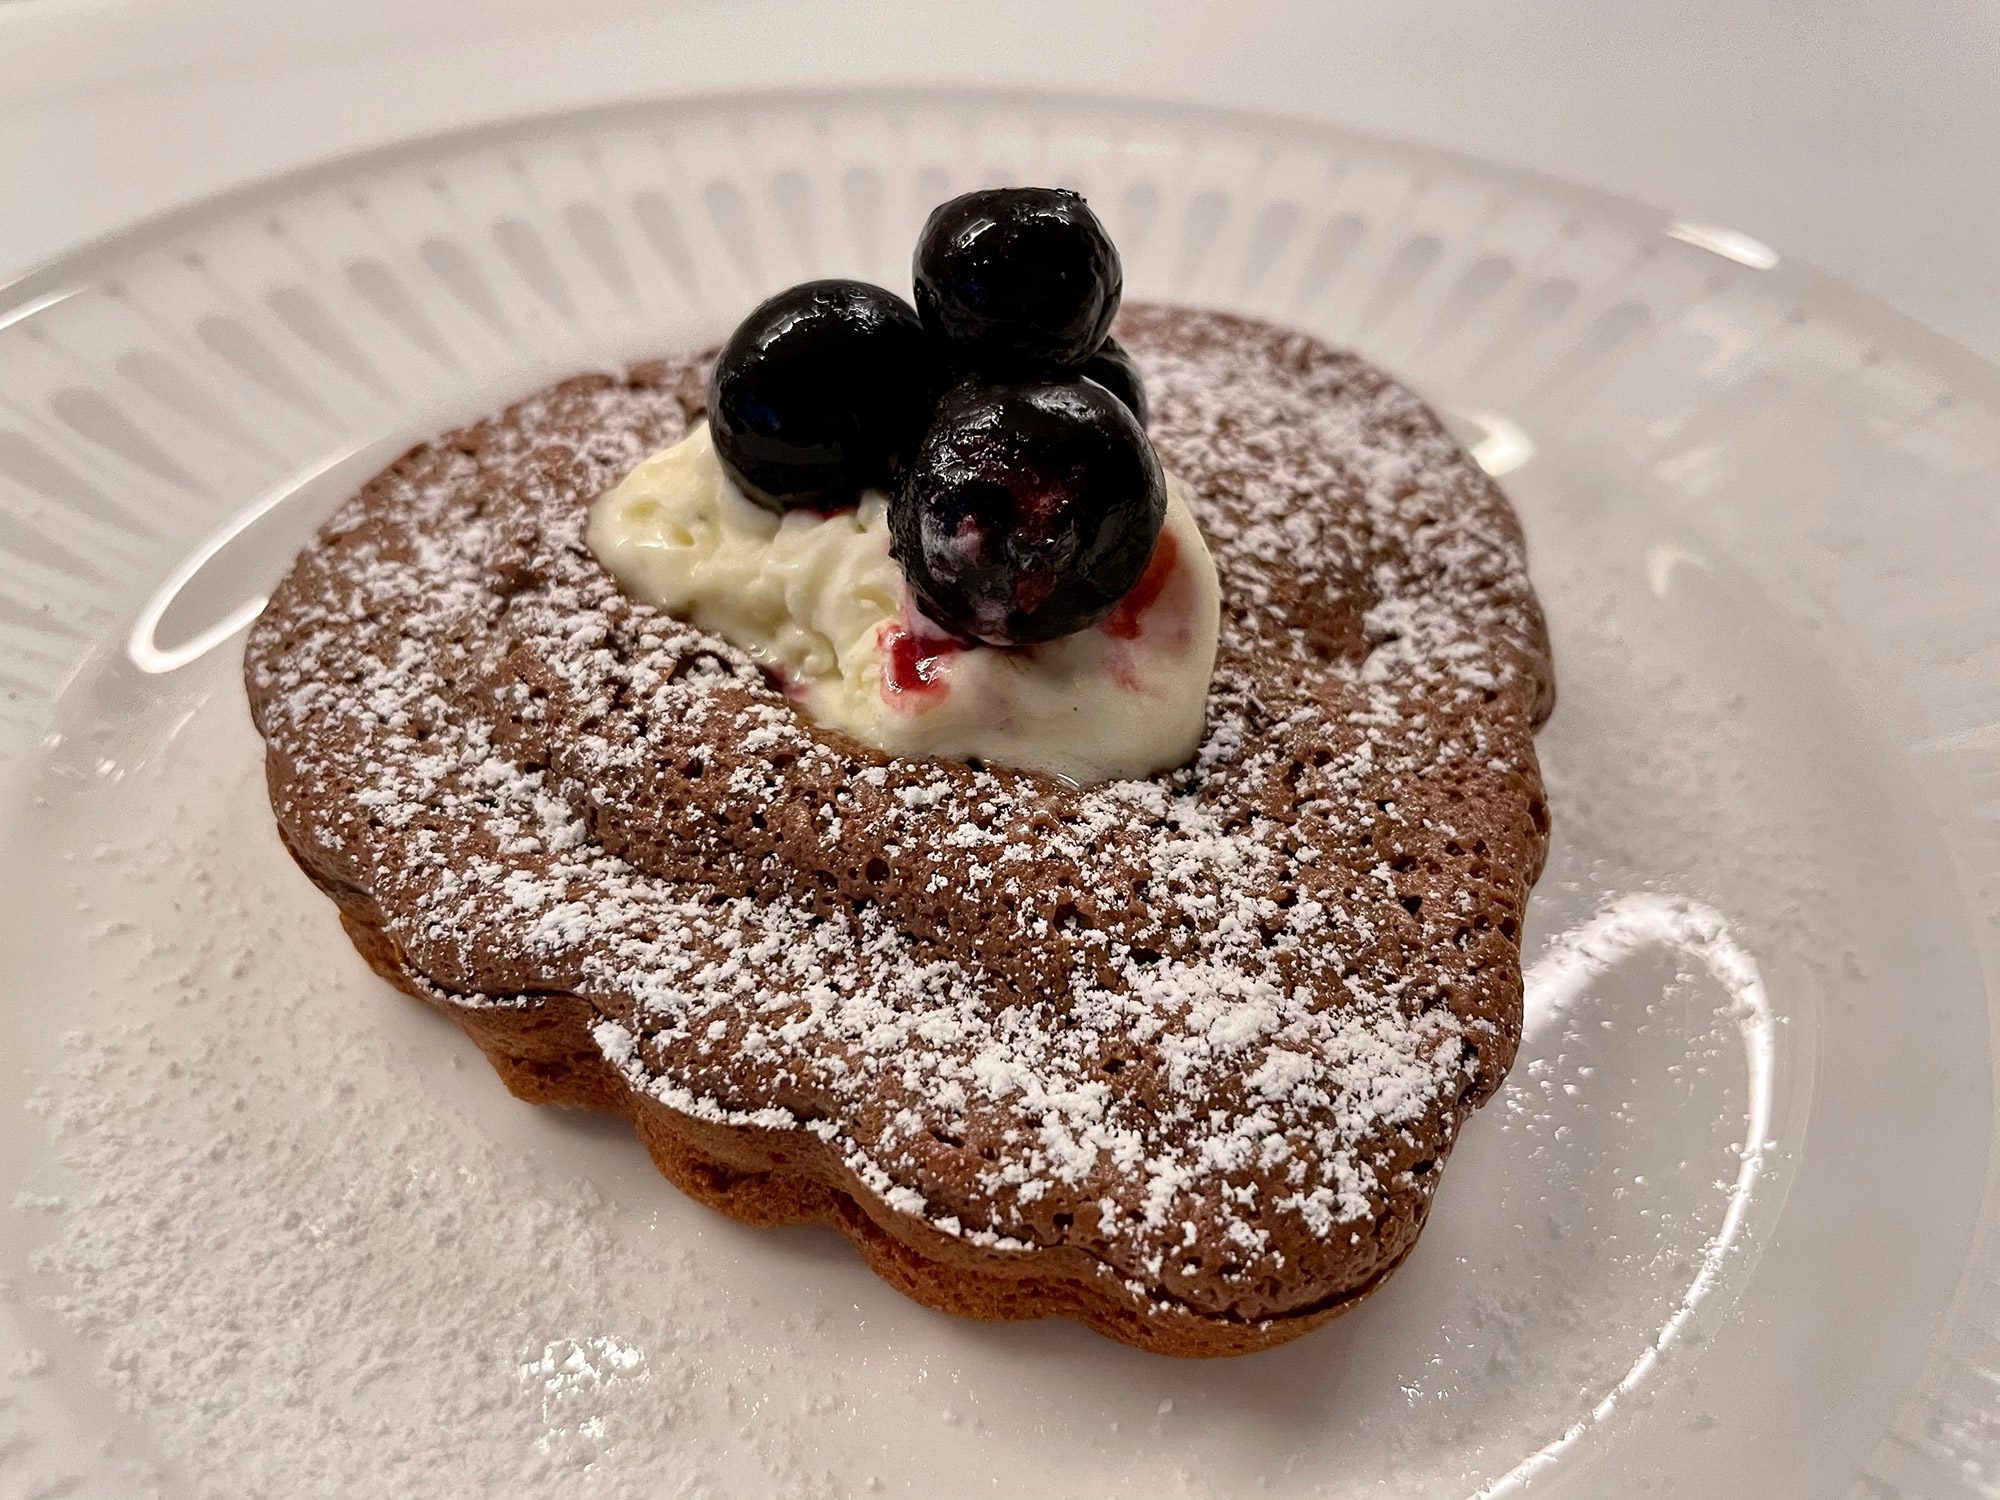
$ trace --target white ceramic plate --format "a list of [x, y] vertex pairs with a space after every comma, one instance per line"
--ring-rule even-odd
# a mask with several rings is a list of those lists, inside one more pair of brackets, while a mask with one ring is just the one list
[[[73, 1494], [1335, 1494], [1962, 1495], [2000, 1484], [2000, 1286], [1991, 1175], [2000, 858], [2000, 374], [1752, 241], [1462, 158], [1274, 121], [1021, 96], [838, 93], [639, 106], [457, 136], [332, 165], [155, 223], [29, 279], [0, 304], [0, 737], [5, 747], [0, 1106], [0, 1492]], [[1204, 1365], [1147, 1358], [1062, 1324], [986, 1328], [929, 1314], [883, 1288], [827, 1234], [747, 1232], [677, 1198], [619, 1128], [515, 1105], [458, 1035], [371, 978], [274, 839], [238, 680], [240, 626], [309, 529], [396, 448], [565, 372], [716, 338], [757, 295], [802, 277], [854, 273], [901, 285], [922, 213], [965, 186], [1027, 179], [1083, 187], [1123, 247], [1132, 294], [1243, 308], [1353, 345], [1407, 377], [1449, 412], [1522, 509], [1556, 641], [1563, 701], [1543, 740], [1558, 835], [1530, 915], [1528, 1031], [1511, 1083], [1466, 1131], [1421, 1248], [1384, 1293], [1328, 1330], [1268, 1355]]]

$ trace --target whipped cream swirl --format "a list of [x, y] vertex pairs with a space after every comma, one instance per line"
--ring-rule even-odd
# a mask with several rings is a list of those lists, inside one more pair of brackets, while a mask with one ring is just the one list
[[745, 498], [723, 470], [705, 424], [645, 460], [592, 506], [587, 543], [628, 594], [723, 637], [771, 671], [812, 719], [894, 756], [970, 758], [1049, 774], [1077, 784], [1145, 776], [1187, 761], [1201, 743], [1220, 614], [1216, 568], [1188, 506], [1184, 486], [1170, 474], [1165, 528], [1145, 574], [1110, 616], [1092, 628], [1036, 646], [1006, 649], [960, 642], [923, 618], [891, 553], [886, 496], [870, 491], [856, 509], [826, 515], [796, 509], [780, 517]]

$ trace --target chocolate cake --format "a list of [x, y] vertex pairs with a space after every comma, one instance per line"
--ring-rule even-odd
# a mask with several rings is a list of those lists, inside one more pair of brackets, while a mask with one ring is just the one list
[[1549, 827], [1532, 737], [1554, 702], [1548, 646], [1511, 509], [1418, 399], [1364, 362], [1294, 333], [1218, 313], [1128, 306], [1116, 333], [1146, 375], [1159, 460], [1186, 483], [1219, 568], [1224, 612], [1205, 741], [1190, 764], [1149, 779], [1084, 787], [976, 761], [893, 759], [813, 722], [735, 646], [624, 596], [582, 540], [590, 503], [702, 415], [704, 361], [695, 357], [577, 378], [405, 454], [337, 513], [279, 586], [250, 636], [245, 672], [281, 836], [380, 974], [457, 1021], [521, 1098], [624, 1115], [672, 1182], [747, 1223], [830, 1223], [890, 1282], [923, 1303], [978, 1318], [1075, 1317], [1118, 1340], [1174, 1355], [1236, 1354], [1293, 1338], [1365, 1297], [1411, 1252], [1460, 1125], [1503, 1081], [1521, 1029], [1520, 923]]

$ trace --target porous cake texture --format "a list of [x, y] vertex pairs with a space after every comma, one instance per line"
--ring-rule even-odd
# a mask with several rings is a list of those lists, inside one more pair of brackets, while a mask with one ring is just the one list
[[828, 1222], [884, 1277], [921, 1302], [979, 1318], [1071, 1316], [1126, 1342], [1175, 1355], [1235, 1354], [1293, 1338], [1366, 1296], [1412, 1249], [1459, 1127], [1504, 1079], [1521, 1030], [1520, 923], [1549, 827], [1532, 735], [1554, 703], [1548, 643], [1510, 506], [1417, 398], [1366, 363], [1290, 331], [1220, 314], [1139, 305], [1116, 328], [1145, 371], [1160, 460], [1187, 483], [1220, 570], [1224, 613], [1205, 741], [1192, 763], [1151, 779], [1078, 788], [991, 764], [892, 759], [814, 724], [736, 647], [623, 596], [582, 540], [590, 502], [701, 416], [702, 358], [579, 377], [405, 454], [346, 505], [302, 554], [251, 633], [245, 671], [281, 836], [378, 972], [456, 1020], [522, 1098], [623, 1114], [676, 1185], [750, 1223]]

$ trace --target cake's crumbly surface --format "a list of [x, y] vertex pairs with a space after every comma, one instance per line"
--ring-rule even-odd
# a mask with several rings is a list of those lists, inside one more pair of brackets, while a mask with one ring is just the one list
[[1546, 849], [1547, 817], [1532, 736], [1554, 701], [1547, 641], [1510, 507], [1415, 397], [1361, 361], [1284, 330], [1220, 315], [1140, 306], [1117, 329], [1147, 376], [1161, 461], [1187, 481], [1221, 572], [1224, 613], [1206, 740], [1193, 764], [1155, 779], [1077, 789], [999, 767], [890, 759], [812, 724], [734, 647], [622, 596], [582, 541], [589, 503], [700, 415], [699, 359], [570, 380], [492, 419], [411, 450], [348, 503], [301, 556], [251, 633], [246, 672], [281, 834], [381, 972], [456, 1017], [523, 1096], [626, 1113], [670, 1177], [713, 1205], [757, 1222], [815, 1219], [839, 1226], [892, 1282], [928, 1302], [980, 1316], [1072, 1315], [1127, 1341], [1180, 1354], [1236, 1352], [1293, 1337], [1371, 1290], [1413, 1245], [1458, 1127], [1504, 1078], [1520, 1032], [1519, 922]]

